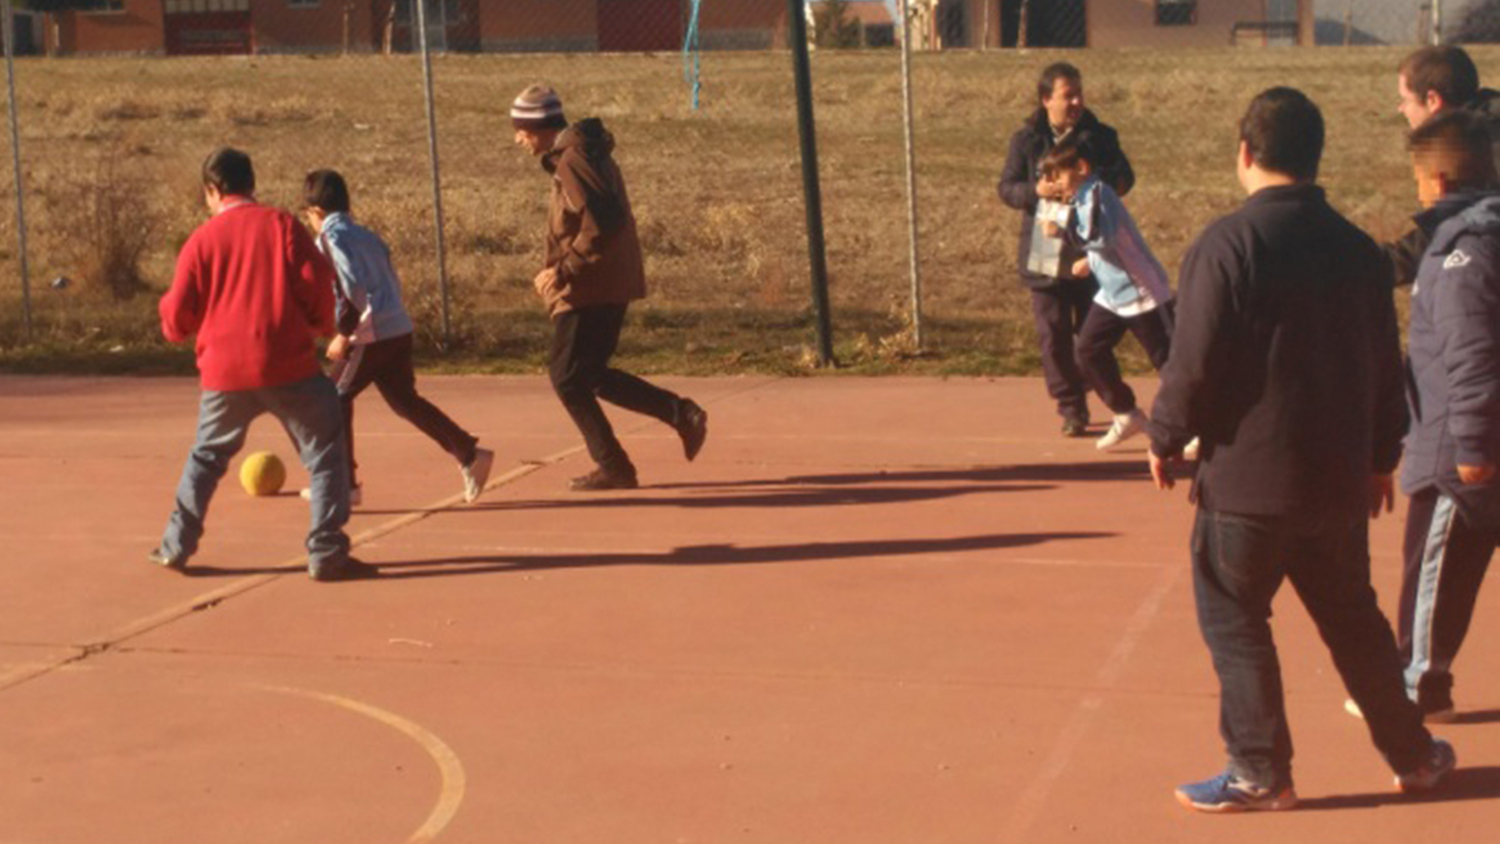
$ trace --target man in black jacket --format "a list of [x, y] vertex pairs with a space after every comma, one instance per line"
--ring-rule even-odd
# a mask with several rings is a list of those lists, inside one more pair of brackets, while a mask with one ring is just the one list
[[[1478, 71], [1472, 60], [1462, 48], [1454, 45], [1422, 47], [1407, 56], [1398, 69], [1398, 110], [1413, 131], [1437, 114], [1458, 109], [1473, 113], [1489, 127], [1492, 156], [1500, 170], [1500, 92], [1481, 88]], [[1395, 283], [1399, 286], [1411, 285], [1430, 239], [1430, 235], [1419, 226], [1385, 247], [1395, 274]]]
[[1081, 71], [1068, 63], [1056, 63], [1045, 68], [1038, 82], [1038, 108], [1012, 137], [998, 187], [999, 196], [1007, 206], [1022, 211], [1017, 258], [1021, 282], [1029, 288], [1047, 388], [1063, 419], [1063, 433], [1069, 436], [1084, 436], [1089, 419], [1086, 397], [1087, 385], [1075, 361], [1074, 339], [1098, 287], [1092, 279], [1071, 277], [1067, 260], [1061, 263], [1056, 275], [1041, 275], [1026, 268], [1034, 237], [1038, 237], [1036, 215], [1040, 199], [1063, 200], [1062, 186], [1041, 176], [1040, 162], [1064, 137], [1087, 137], [1097, 159], [1096, 167], [1102, 179], [1123, 197], [1134, 184], [1134, 173], [1120, 146], [1117, 133], [1084, 107]]
[[1430, 736], [1405, 689], [1395, 639], [1370, 584], [1367, 519], [1390, 507], [1405, 420], [1396, 319], [1386, 264], [1378, 246], [1330, 207], [1315, 181], [1325, 133], [1318, 108], [1299, 91], [1274, 87], [1255, 98], [1241, 121], [1237, 171], [1249, 198], [1240, 210], [1211, 224], [1190, 249], [1181, 268], [1174, 342], [1152, 413], [1151, 474], [1161, 490], [1173, 486], [1170, 464], [1195, 433], [1201, 436], [1202, 456], [1191, 496], [1198, 506], [1191, 546], [1198, 619], [1221, 685], [1220, 724], [1230, 761], [1224, 775], [1178, 788], [1177, 799], [1190, 808], [1213, 812], [1286, 809], [1296, 804], [1291, 771], [1292, 748], [1270, 620], [1272, 600], [1284, 579], [1290, 579], [1334, 657], [1336, 666], [1403, 792], [1433, 789], [1457, 764], [1451, 746]]

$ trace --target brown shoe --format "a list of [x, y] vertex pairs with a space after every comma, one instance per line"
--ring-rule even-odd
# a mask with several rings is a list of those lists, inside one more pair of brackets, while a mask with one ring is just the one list
[[625, 472], [621, 471], [608, 471], [600, 467], [585, 475], [574, 478], [570, 481], [569, 488], [573, 491], [601, 491], [621, 489], [634, 489], [638, 487], [638, 481], [634, 471]]

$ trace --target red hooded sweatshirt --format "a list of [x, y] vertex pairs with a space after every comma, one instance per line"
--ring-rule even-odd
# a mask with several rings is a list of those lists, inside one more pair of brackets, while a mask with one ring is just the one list
[[195, 352], [204, 390], [234, 391], [278, 386], [311, 377], [321, 371], [314, 339], [334, 333], [334, 271], [314, 245], [310, 235], [290, 214], [242, 196], [225, 196], [220, 212], [194, 232], [179, 254], [172, 286], [159, 303], [163, 335], [171, 342], [182, 342], [196, 333]]

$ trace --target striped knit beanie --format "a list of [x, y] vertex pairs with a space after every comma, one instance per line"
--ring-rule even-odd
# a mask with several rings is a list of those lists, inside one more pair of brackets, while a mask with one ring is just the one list
[[561, 101], [555, 90], [548, 86], [537, 84], [524, 89], [515, 99], [511, 108], [511, 116], [514, 126], [519, 129], [534, 130], [554, 128], [561, 129], [567, 126]]

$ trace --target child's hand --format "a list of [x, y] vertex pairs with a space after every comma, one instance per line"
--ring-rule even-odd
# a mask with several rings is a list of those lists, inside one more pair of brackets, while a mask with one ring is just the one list
[[1072, 264], [1071, 271], [1073, 276], [1078, 277], [1087, 277], [1090, 273], [1087, 257], [1078, 259]]
[[1456, 467], [1462, 484], [1469, 485], [1485, 483], [1493, 479], [1496, 474], [1496, 466], [1492, 464], [1466, 465], [1461, 464]]
[[537, 274], [533, 281], [534, 289], [539, 296], [549, 302], [555, 296], [556, 278], [557, 274], [555, 268], [546, 268]]
[[1043, 223], [1043, 230], [1045, 235], [1049, 238], [1060, 238], [1063, 232], [1057, 223], [1049, 220]]
[[343, 361], [347, 359], [350, 342], [347, 336], [340, 334], [335, 336], [329, 344], [325, 353], [328, 360], [333, 361]]

